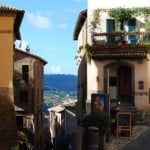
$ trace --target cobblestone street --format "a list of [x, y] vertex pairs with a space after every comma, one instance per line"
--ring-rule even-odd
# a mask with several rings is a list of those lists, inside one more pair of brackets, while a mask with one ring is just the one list
[[105, 150], [121, 150], [125, 145], [134, 140], [147, 130], [150, 129], [150, 126], [144, 125], [135, 125], [134, 127], [133, 125], [132, 132], [132, 136], [130, 137], [125, 137], [121, 136], [117, 138], [115, 136], [112, 140], [112, 141], [105, 144]]

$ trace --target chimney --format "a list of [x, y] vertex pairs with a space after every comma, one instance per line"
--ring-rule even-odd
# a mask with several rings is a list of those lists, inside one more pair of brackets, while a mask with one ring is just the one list
[[28, 45], [27, 44], [26, 51], [28, 53], [30, 53], [30, 49]]

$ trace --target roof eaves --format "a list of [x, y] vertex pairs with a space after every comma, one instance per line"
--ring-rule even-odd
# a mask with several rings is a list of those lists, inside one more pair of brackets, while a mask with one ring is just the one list
[[79, 15], [75, 26], [73, 37], [74, 40], [77, 40], [78, 38], [79, 33], [84, 23], [87, 18], [87, 9], [83, 10], [82, 10]]
[[19, 52], [24, 54], [35, 58], [38, 59], [44, 63], [45, 66], [47, 63], [47, 61], [42, 58], [38, 56], [27, 52], [19, 49], [15, 48], [15, 51]]
[[16, 17], [14, 25], [14, 31], [17, 39], [20, 40], [21, 40], [21, 35], [19, 29], [20, 26], [25, 12], [24, 10], [16, 8], [16, 7], [9, 6], [1, 4], [0, 5], [0, 13], [9, 13], [7, 14], [11, 13], [15, 13], [16, 15]]

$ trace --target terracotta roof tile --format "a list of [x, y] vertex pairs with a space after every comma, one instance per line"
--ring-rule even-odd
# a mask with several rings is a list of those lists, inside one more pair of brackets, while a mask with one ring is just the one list
[[1, 4], [0, 5], [0, 12], [13, 12], [24, 11], [21, 9], [19, 9], [15, 7], [5, 5]]

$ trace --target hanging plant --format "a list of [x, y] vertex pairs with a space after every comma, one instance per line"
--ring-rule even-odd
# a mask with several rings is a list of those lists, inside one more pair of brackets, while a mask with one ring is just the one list
[[84, 52], [87, 62], [91, 62], [91, 47], [87, 42], [84, 48]]
[[[80, 53], [83, 49], [84, 53], [84, 54], [86, 58], [87, 62], [90, 62], [91, 58], [91, 46], [87, 43], [86, 42], [85, 46], [81, 45], [78, 50], [77, 52]], [[77, 55], [79, 56], [74, 57], [77, 59], [78, 57], [82, 57], [78, 55], [80, 54]]]

